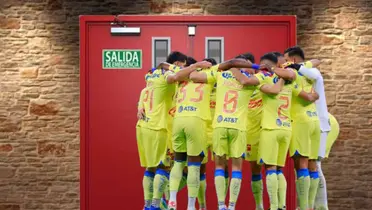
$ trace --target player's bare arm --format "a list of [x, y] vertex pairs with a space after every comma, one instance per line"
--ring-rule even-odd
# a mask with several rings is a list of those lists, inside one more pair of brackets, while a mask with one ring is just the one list
[[230, 70], [233, 74], [237, 81], [244, 86], [252, 86], [259, 85], [260, 82], [259, 81], [255, 76], [249, 77], [246, 76], [241, 73], [239, 69], [235, 68], [230, 69]]
[[202, 61], [191, 65], [183, 69], [175, 74], [172, 74], [167, 77], [167, 83], [170, 84], [177, 82], [183, 81], [188, 79], [190, 74], [198, 68], [207, 68], [211, 67], [212, 64], [206, 61]]
[[299, 95], [299, 97], [305, 100], [310, 102], [314, 102], [319, 99], [319, 95], [315, 92], [311, 92], [309, 93], [302, 90]]
[[232, 68], [253, 68], [254, 66], [254, 64], [253, 64], [249, 61], [241, 59], [232, 59], [230, 60], [229, 60], [220, 64], [219, 65], [219, 70], [223, 70], [224, 71], [228, 70]]
[[296, 75], [295, 72], [290, 69], [285, 69], [277, 67], [276, 68], [275, 66], [271, 68], [271, 72], [272, 70], [277, 76], [278, 74], [278, 77], [285, 79], [283, 80], [288, 80], [292, 81], [296, 79]]
[[189, 75], [189, 79], [196, 83], [207, 83], [207, 74], [205, 72], [201, 71], [201, 72], [194, 71]]
[[281, 78], [278, 82], [273, 85], [266, 84], [262, 86], [261, 85], [260, 91], [266, 94], [275, 95], [279, 93], [282, 89], [284, 85], [285, 81], [285, 80]]

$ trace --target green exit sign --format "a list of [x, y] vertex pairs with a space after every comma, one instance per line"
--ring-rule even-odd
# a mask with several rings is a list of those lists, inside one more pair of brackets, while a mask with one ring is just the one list
[[141, 69], [142, 67], [142, 50], [134, 49], [104, 49], [102, 53], [103, 60], [102, 64], [102, 68], [105, 69]]

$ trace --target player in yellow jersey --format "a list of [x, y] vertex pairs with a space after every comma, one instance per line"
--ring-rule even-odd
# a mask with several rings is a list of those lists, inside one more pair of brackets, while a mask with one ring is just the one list
[[[290, 113], [291, 101], [292, 95], [299, 95], [307, 99], [317, 96], [316, 94], [308, 93], [301, 91], [295, 82], [286, 81], [281, 91], [276, 95], [268, 94], [262, 91], [263, 109], [261, 125], [262, 129], [260, 139], [258, 154], [259, 163], [265, 165], [266, 169], [266, 183], [270, 199], [270, 209], [278, 210], [278, 182], [277, 167], [283, 167], [285, 163], [287, 153], [290, 141], [291, 133], [291, 118]], [[278, 68], [274, 67], [279, 63], [277, 57], [272, 53], [267, 53], [261, 59], [261, 63], [272, 67], [273, 70], [279, 72]], [[259, 87], [262, 88], [267, 85], [272, 85], [280, 81], [277, 74], [265, 73]], [[287, 73], [285, 78], [288, 79], [293, 78], [294, 72], [290, 70], [283, 70]]]
[[[315, 209], [318, 210], [328, 210], [327, 193], [326, 188], [326, 184], [324, 176], [321, 170], [319, 170], [319, 178], [322, 180], [319, 185], [315, 201]], [[332, 146], [338, 137], [340, 130], [339, 125], [336, 119], [333, 115], [329, 114], [330, 124], [331, 129], [327, 136], [326, 149], [325, 158], [328, 158]], [[321, 162], [319, 160], [319, 166]]]
[[[153, 72], [154, 78], [160, 78], [161, 84], [167, 87], [172, 93], [166, 96], [166, 98], [162, 98], [162, 101], [167, 102], [167, 106], [162, 107], [166, 112], [158, 114], [157, 117], [161, 117], [165, 122], [165, 131], [168, 131], [169, 121], [169, 111], [171, 108], [175, 88], [174, 83], [185, 80], [191, 72], [200, 67], [209, 67], [204, 63], [198, 63], [194, 65], [187, 67], [180, 71], [174, 74], [169, 74], [169, 67], [178, 69], [185, 64], [186, 56], [181, 53], [177, 52], [173, 52], [168, 56], [167, 61], [180, 65], [181, 66], [172, 65], [166, 62], [159, 65], [158, 69]], [[166, 167], [160, 167], [156, 172], [154, 180], [154, 194], [151, 209], [156, 210], [160, 210], [160, 199], [163, 194], [169, 178], [169, 173]], [[167, 142], [168, 135], [162, 137], [162, 142]], [[156, 145], [152, 144], [152, 150], [157, 149]], [[150, 134], [148, 137], [152, 138], [155, 136]], [[169, 165], [169, 163], [166, 163], [165, 166]], [[153, 94], [155, 99], [156, 95]], [[159, 122], [162, 123], [162, 121]]]
[[[177, 105], [177, 109], [174, 121], [173, 134], [173, 144], [176, 154], [176, 161], [171, 173], [171, 185], [170, 183], [171, 198], [169, 204], [169, 209], [176, 209], [176, 189], [178, 188], [179, 178], [181, 174], [183, 166], [186, 164], [186, 157], [188, 161], [188, 191], [189, 195], [188, 210], [195, 209], [195, 202], [201, 179], [195, 178], [200, 176], [200, 165], [205, 152], [206, 126], [206, 121], [210, 120], [210, 112], [209, 107], [211, 90], [214, 84], [212, 73], [216, 69], [229, 69], [234, 66], [239, 67], [252, 67], [251, 63], [241, 61], [241, 60], [234, 59], [212, 67], [206, 70], [206, 74], [203, 74], [208, 82], [205, 84], [196, 83], [195, 81], [191, 80], [181, 83], [178, 92]], [[172, 185], [172, 174], [174, 174], [173, 182], [177, 184]], [[172, 198], [172, 191], [175, 196]], [[192, 79], [191, 74], [189, 79]]]
[[[234, 72], [240, 70], [234, 69], [230, 69], [230, 71], [218, 72], [218, 70], [229, 70], [220, 64], [219, 68], [212, 69], [212, 76], [209, 80], [208, 74], [211, 72], [207, 71], [200, 73], [191, 73], [190, 78], [198, 82], [209, 82], [213, 80], [217, 82], [216, 105], [216, 111], [213, 123], [214, 130], [213, 133], [213, 148], [215, 155], [215, 162], [216, 166], [215, 175], [215, 181], [219, 205], [219, 209], [226, 209], [225, 203], [226, 181], [225, 179], [226, 157], [232, 158], [232, 175], [230, 189], [230, 194], [229, 209], [234, 210], [240, 189], [242, 176], [242, 159], [245, 155], [246, 141], [245, 135], [247, 106], [250, 96], [255, 89], [254, 85], [260, 84], [258, 79], [248, 79], [247, 86], [242, 85], [234, 78]], [[236, 58], [244, 62], [251, 63], [245, 56], [241, 55]], [[246, 73], [245, 73], [246, 77], [255, 77]]]

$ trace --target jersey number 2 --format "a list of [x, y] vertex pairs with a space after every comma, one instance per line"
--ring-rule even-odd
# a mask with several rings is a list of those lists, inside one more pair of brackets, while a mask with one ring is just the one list
[[281, 96], [280, 95], [279, 100], [286, 102], [285, 103], [279, 106], [278, 111], [278, 115], [280, 119], [285, 120], [288, 118], [288, 117], [282, 114], [283, 109], [284, 110], [287, 110], [289, 106], [289, 100], [288, 96]]
[[[226, 113], [234, 113], [236, 110], [237, 106], [238, 92], [234, 90], [230, 90], [226, 92], [224, 99], [223, 111]], [[229, 103], [230, 104], [232, 104], [232, 107], [228, 108]], [[230, 96], [231, 94], [231, 98]]]

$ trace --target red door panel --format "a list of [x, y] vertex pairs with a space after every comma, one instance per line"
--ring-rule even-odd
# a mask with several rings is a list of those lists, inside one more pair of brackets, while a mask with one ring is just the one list
[[[286, 48], [290, 46], [289, 34], [290, 32], [288, 23], [272, 23], [268, 24], [232, 23], [225, 24], [221, 23], [217, 23], [213, 24], [197, 24], [195, 37], [193, 37], [194, 41], [193, 56], [198, 60], [204, 59], [206, 50], [205, 47], [206, 37], [223, 37], [224, 43], [224, 59], [228, 60], [233, 58], [239, 54], [250, 52], [254, 54], [257, 64], [261, 56], [265, 53], [273, 51], [283, 52]], [[237, 209], [255, 210], [253, 195], [251, 188], [251, 175], [249, 163], [245, 161], [244, 165], [242, 187], [237, 205]], [[208, 195], [212, 194], [207, 201], [209, 209], [217, 209], [217, 198], [215, 194], [214, 177], [214, 163], [211, 161], [207, 168], [207, 181], [209, 184], [207, 188]], [[283, 169], [288, 182], [294, 181], [290, 177], [293, 172], [292, 161], [288, 160], [286, 169]], [[264, 199], [265, 209], [269, 208], [269, 201], [265, 185], [265, 176], [263, 176], [265, 193], [264, 191]], [[290, 203], [290, 190], [288, 190], [288, 203]], [[294, 185], [288, 184], [288, 186], [293, 188]]]
[[[152, 43], [152, 37], [171, 37], [171, 49], [181, 51], [185, 49], [187, 26], [161, 25], [154, 26], [142, 24], [138, 24], [141, 28], [141, 36], [111, 36], [109, 24], [90, 24], [89, 29], [89, 61], [88, 65], [89, 77], [88, 111], [89, 119], [88, 135], [89, 135], [88, 145], [89, 171], [89, 210], [114, 209], [124, 209], [129, 206], [140, 208], [143, 204], [142, 180], [144, 169], [140, 167], [137, 149], [135, 130], [137, 106], [140, 91], [145, 85], [144, 76], [148, 69], [151, 69]], [[143, 70], [102, 70], [102, 49], [142, 49], [143, 59]]]

